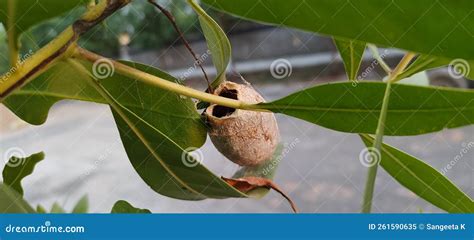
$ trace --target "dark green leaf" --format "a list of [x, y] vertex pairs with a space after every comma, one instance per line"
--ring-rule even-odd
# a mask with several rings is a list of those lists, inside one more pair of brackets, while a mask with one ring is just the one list
[[206, 39], [207, 45], [211, 53], [212, 60], [217, 71], [216, 78], [211, 85], [215, 89], [221, 82], [225, 80], [225, 76], [226, 70], [230, 60], [231, 52], [231, 46], [229, 41], [225, 33], [215, 21], [193, 0], [187, 0], [191, 5], [198, 15], [199, 17], [200, 24]]
[[72, 213], [87, 213], [88, 211], [88, 205], [89, 207], [88, 199], [87, 195], [85, 195], [77, 202], [72, 211]]
[[[123, 107], [129, 121], [135, 124], [133, 128], [139, 131], [143, 138], [138, 137], [127, 123], [114, 111], [114, 115], [122, 141], [131, 163], [142, 178], [151, 188], [161, 194], [176, 198], [194, 200], [207, 198], [245, 197], [245, 195], [237, 191], [200, 164], [193, 167], [187, 167], [182, 159], [194, 161], [193, 157], [185, 151], [199, 148], [206, 140], [206, 129], [196, 109], [192, 100], [162, 89], [149, 86], [138, 81], [115, 73], [110, 77], [100, 81], [107, 90]], [[70, 99], [105, 103], [104, 99], [82, 78], [80, 74], [67, 63], [60, 62], [47, 72], [14, 93], [5, 100], [4, 104], [25, 121], [39, 125], [45, 121], [50, 107], [59, 100]], [[149, 66], [139, 64], [127, 63], [141, 70], [171, 81], [178, 81], [169, 75]], [[92, 69], [92, 64], [82, 62], [87, 69]]]
[[366, 43], [362, 43], [355, 41], [351, 40], [347, 40], [339, 38], [334, 38], [334, 42], [339, 52], [344, 63], [345, 69], [349, 80], [356, 80], [359, 68], [362, 60], [366, 45]]
[[[355, 87], [349, 82], [340, 82], [319, 85], [292, 94], [279, 100], [267, 103], [259, 104], [260, 107], [278, 113], [282, 113], [308, 121], [334, 130], [355, 133], [365, 133], [374, 134], [376, 129], [386, 83], [378, 82], [359, 82]], [[385, 135], [417, 135], [441, 130], [445, 128], [452, 128], [474, 124], [474, 91], [436, 87], [426, 87], [401, 84], [392, 84], [390, 97], [386, 120]]]
[[133, 213], [137, 213], [141, 214], [146, 213], [151, 213], [151, 211], [147, 209], [142, 209], [136, 208], [129, 203], [123, 200], [118, 200], [114, 205], [111, 211], [111, 213], [124, 213], [128, 214]]
[[13, 156], [11, 157], [3, 170], [3, 182], [19, 193], [21, 195], [23, 195], [23, 189], [21, 185], [21, 180], [32, 173], [37, 163], [43, 160], [45, 156], [43, 152], [40, 152], [25, 158], [21, 158]]
[[27, 30], [31, 27], [45, 20], [56, 17], [78, 6], [85, 4], [89, 0], [69, 0], [65, 1], [49, 0], [43, 0], [39, 1], [33, 0], [2, 0], [0, 3], [0, 20], [4, 25], [6, 30], [12, 29], [12, 27], [9, 23], [8, 8], [8, 3], [13, 3], [14, 8], [13, 16], [14, 20], [10, 22], [13, 24], [15, 39], [23, 32]]
[[[393, 177], [401, 184], [422, 198], [436, 206], [450, 213], [474, 213], [474, 204], [472, 200], [447, 178], [439, 172], [424, 162], [412, 156], [384, 143], [381, 150], [381, 158], [380, 165]], [[367, 135], [361, 135], [361, 137], [367, 147], [373, 146], [374, 139]]]
[[51, 213], [66, 213], [66, 212], [61, 205], [58, 204], [60, 203], [55, 202], [52, 206], [50, 212]]
[[249, 19], [306, 30], [343, 38], [373, 43], [384, 46], [405, 49], [410, 51], [452, 59], [461, 58], [468, 60], [474, 60], [474, 35], [472, 31], [474, 27], [474, 19], [471, 14], [474, 9], [474, 0], [461, 0], [457, 1], [443, 0], [438, 1], [424, 0], [413, 1], [409, 0], [397, 0], [357, 1], [335, 0], [293, 1], [283, 0], [239, 0], [237, 5], [234, 0], [202, 0], [206, 3], [218, 9]]
[[35, 213], [35, 212], [31, 206], [23, 199], [21, 195], [14, 190], [8, 186], [2, 183], [0, 183], [0, 213]]

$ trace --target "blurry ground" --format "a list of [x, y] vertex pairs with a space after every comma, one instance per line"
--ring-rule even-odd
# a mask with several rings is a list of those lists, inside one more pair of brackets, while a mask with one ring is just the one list
[[[157, 213], [168, 212], [289, 212], [290, 208], [280, 196], [273, 192], [261, 200], [238, 199], [218, 200], [207, 200], [195, 202], [175, 200], [156, 194], [137, 175], [128, 160], [122, 145], [110, 111], [107, 106], [80, 102], [62, 102], [54, 107], [46, 124], [38, 127], [29, 126], [19, 121], [1, 105], [0, 112], [0, 148], [2, 152], [13, 147], [20, 147], [28, 154], [38, 151], [46, 151], [46, 160], [38, 164], [33, 175], [24, 180], [25, 198], [35, 205], [39, 203], [49, 208], [55, 200], [69, 209], [83, 194], [88, 194], [92, 212], [109, 212], [114, 202], [120, 199], [126, 200], [138, 207], [147, 208]], [[365, 178], [367, 169], [360, 164], [358, 157], [363, 145], [357, 135], [332, 131], [294, 118], [277, 115], [283, 140], [287, 143], [295, 143], [280, 165], [275, 180], [294, 200], [302, 212], [359, 212]], [[413, 137], [387, 137], [385, 141], [424, 160], [440, 171], [470, 142], [474, 141], [474, 127], [471, 126]], [[373, 208], [375, 212], [439, 212], [439, 209], [420, 199], [397, 183], [381, 169], [378, 176]], [[447, 173], [448, 177], [465, 192], [474, 198], [473, 183], [473, 168], [474, 150], [470, 149]], [[238, 167], [223, 158], [208, 141], [202, 150], [205, 154], [204, 164], [220, 175], [230, 176]], [[291, 85], [286, 83], [276, 84], [262, 83], [254, 86], [268, 99], [275, 99], [315, 83], [293, 81]]]

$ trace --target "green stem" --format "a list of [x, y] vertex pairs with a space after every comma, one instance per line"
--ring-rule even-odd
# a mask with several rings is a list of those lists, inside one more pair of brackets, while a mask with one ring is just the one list
[[[236, 100], [215, 95], [204, 92], [175, 83], [147, 73], [113, 60], [109, 59], [113, 64], [115, 70], [123, 75], [143, 82], [181, 95], [224, 106], [232, 108], [260, 111], [267, 111], [269, 110], [259, 109], [259, 105], [253, 104], [249, 104], [242, 101]], [[81, 48], [77, 48], [73, 56], [92, 62], [95, 62], [104, 58], [101, 56]]]
[[378, 168], [378, 161], [381, 160], [376, 158], [381, 156], [380, 150], [383, 139], [383, 136], [385, 127], [385, 123], [390, 95], [391, 91], [391, 84], [389, 81], [386, 86], [380, 116], [379, 116], [375, 139], [374, 143], [373, 148], [370, 149], [371, 153], [370, 156], [372, 165], [370, 166], [368, 170], [363, 201], [362, 210], [363, 213], [370, 213], [372, 204], [373, 194], [375, 186], [375, 182]]
[[413, 58], [414, 58], [415, 54], [411, 53], [407, 53], [402, 59], [392, 73], [389, 76], [386, 87], [382, 104], [381, 111], [379, 116], [373, 148], [370, 149], [371, 153], [370, 155], [372, 166], [369, 167], [367, 175], [362, 206], [362, 213], [370, 213], [372, 204], [374, 190], [378, 167], [379, 161], [382, 159], [375, 159], [378, 157], [382, 157], [380, 153], [384, 135], [385, 125], [391, 90], [391, 85], [393, 81], [397, 79], [397, 77], [408, 65]]
[[15, 36], [15, 24], [14, 19], [15, 21], [16, 0], [7, 0], [7, 8], [8, 14], [7, 23], [7, 34], [9, 50], [10, 67], [14, 67], [18, 64], [19, 56], [18, 41]]

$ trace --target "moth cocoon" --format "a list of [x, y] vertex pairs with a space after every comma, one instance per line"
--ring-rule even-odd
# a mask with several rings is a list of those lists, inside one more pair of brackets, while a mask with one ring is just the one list
[[[253, 166], [258, 165], [271, 158], [280, 140], [278, 126], [274, 114], [269, 112], [261, 112], [237, 109], [211, 104], [203, 113], [210, 128], [209, 133], [211, 140], [217, 149], [230, 160], [235, 163], [242, 166]], [[259, 103], [264, 102], [264, 98], [249, 85], [246, 85], [225, 81], [215, 90], [214, 94], [224, 97], [230, 98], [250, 103]]]

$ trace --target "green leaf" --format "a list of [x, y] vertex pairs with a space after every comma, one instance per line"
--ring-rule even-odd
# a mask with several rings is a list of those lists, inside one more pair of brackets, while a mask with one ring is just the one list
[[367, 43], [361, 43], [356, 41], [337, 38], [333, 38], [336, 46], [340, 54], [345, 66], [347, 76], [349, 80], [356, 80], [365, 49]]
[[39, 213], [47, 213], [47, 211], [42, 205], [38, 204], [36, 208], [36, 212]]
[[[284, 156], [283, 153], [283, 144], [280, 143], [277, 147], [272, 157], [263, 163], [257, 166], [248, 166], [242, 167], [234, 174], [232, 178], [258, 177], [272, 180], [279, 165]], [[265, 188], [258, 188], [245, 193], [249, 196], [255, 198], [261, 198], [265, 196], [271, 189]]]
[[11, 157], [3, 170], [3, 182], [19, 193], [21, 195], [23, 195], [23, 189], [21, 185], [21, 180], [32, 173], [37, 163], [43, 160], [45, 156], [43, 152], [40, 152], [25, 158], [20, 158], [13, 156]]
[[63, 208], [59, 203], [55, 202], [55, 204], [54, 202], [50, 210], [50, 213], [66, 213], [66, 212]]
[[[199, 163], [203, 159], [196, 159], [190, 152], [198, 148], [192, 145], [184, 146], [177, 141], [182, 141], [196, 129], [183, 126], [189, 132], [184, 132], [179, 135], [174, 135], [176, 131], [170, 128], [167, 132], [161, 131], [156, 127], [163, 125], [164, 117], [147, 121], [140, 117], [129, 111], [125, 112], [129, 121], [136, 123], [131, 127], [117, 112], [113, 111], [114, 115], [120, 134], [123, 143], [130, 160], [135, 169], [146, 183], [154, 190], [164, 195], [175, 198], [187, 200], [198, 200], [209, 198], [242, 197], [246, 196], [230, 186]], [[172, 104], [162, 105], [162, 109], [173, 108], [172, 113], [179, 113], [179, 104]], [[136, 128], [144, 136], [142, 138], [135, 134], [130, 134], [132, 128]], [[175, 126], [181, 125], [180, 120], [173, 119]], [[176, 97], [168, 97], [168, 99], [177, 101]], [[186, 108], [190, 108], [194, 105], [185, 105]]]
[[114, 205], [111, 211], [111, 213], [128, 213], [126, 214], [135, 213], [142, 214], [147, 213], [151, 213], [151, 211], [147, 209], [142, 209], [136, 208], [129, 203], [123, 200], [118, 200]]
[[[282, 113], [308, 121], [334, 130], [355, 133], [365, 133], [374, 134], [376, 129], [386, 83], [378, 82], [359, 82], [355, 87], [349, 82], [340, 82], [319, 85], [295, 93], [276, 101], [259, 104], [259, 107], [278, 113]], [[385, 135], [417, 135], [441, 130], [445, 128], [452, 128], [474, 124], [474, 91], [437, 87], [425, 87], [400, 84], [392, 84], [385, 128]]]
[[[249, 19], [272, 24], [281, 25], [338, 37], [364, 42], [368, 42], [387, 47], [394, 47], [424, 54], [453, 59], [460, 58], [470, 61], [474, 60], [474, 36], [472, 32], [474, 28], [474, 19], [472, 15], [474, 4], [473, 0], [461, 0], [457, 1], [443, 0], [438, 1], [424, 0], [413, 1], [407, 0], [350, 1], [342, 0], [318, 0], [308, 1], [264, 0], [259, 1], [249, 0], [240, 0], [237, 5], [234, 0], [202, 0], [206, 3], [217, 9]], [[474, 69], [473, 64], [470, 69]]]
[[454, 60], [447, 58], [433, 56], [427, 55], [421, 55], [400, 74], [397, 78], [406, 78], [415, 74], [422, 71], [430, 69], [437, 68], [451, 64], [454, 64], [455, 66], [460, 68], [460, 74], [455, 75], [463, 76], [469, 79], [474, 80], [474, 70], [471, 70], [474, 65], [474, 60], [468, 61], [460, 59]]
[[14, 190], [8, 186], [2, 183], [0, 183], [0, 213], [35, 213], [35, 212], [31, 206], [23, 199], [21, 195]]
[[[33, 0], [2, 0], [0, 3], [0, 10], [0, 22], [4, 24], [6, 30], [13, 29], [14, 37], [16, 40], [21, 33], [27, 30], [31, 27], [41, 22], [58, 16], [69, 11], [78, 6], [85, 4], [89, 0], [69, 0], [65, 1], [49, 0], [43, 0], [39, 1]], [[11, 14], [14, 20], [9, 21], [8, 4], [12, 2], [14, 11]]]
[[205, 37], [207, 44], [209, 50], [210, 50], [213, 63], [217, 71], [216, 78], [211, 85], [214, 89], [223, 81], [225, 80], [225, 74], [230, 60], [231, 54], [231, 46], [229, 41], [225, 33], [215, 21], [193, 0], [188, 0], [188, 2], [192, 7], [198, 15], [199, 21]]
[[88, 212], [88, 208], [89, 204], [87, 195], [85, 195], [77, 202], [72, 211], [72, 213], [86, 213]]
[[[474, 204], [472, 200], [447, 178], [439, 172], [424, 162], [412, 156], [384, 143], [381, 149], [381, 158], [380, 165], [393, 177], [401, 184], [423, 199], [444, 210], [450, 213], [470, 213], [474, 212]], [[370, 148], [373, 144], [374, 139], [367, 135], [360, 135], [366, 146]]]
[[[162, 89], [149, 86], [139, 81], [115, 73], [111, 77], [102, 79], [101, 83], [107, 90], [123, 107], [129, 121], [133, 122], [135, 126], [130, 126], [114, 111], [114, 115], [122, 141], [130, 161], [140, 176], [152, 189], [161, 194], [179, 199], [196, 200], [207, 198], [247, 197], [229, 185], [200, 164], [193, 167], [187, 167], [184, 160], [195, 161], [189, 152], [202, 146], [206, 139], [207, 130], [196, 110], [192, 100]], [[41, 124], [46, 120], [49, 109], [55, 103], [64, 99], [71, 99], [103, 103], [107, 102], [80, 76], [84, 76], [67, 63], [61, 62], [47, 72], [14, 93], [5, 100], [4, 104], [25, 121], [35, 124]], [[135, 63], [126, 64], [167, 80], [178, 82], [175, 78], [152, 67]], [[92, 64], [85, 62], [81, 62], [88, 70], [93, 68]], [[143, 135], [143, 139], [139, 137], [132, 131], [132, 127]]]

